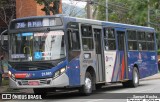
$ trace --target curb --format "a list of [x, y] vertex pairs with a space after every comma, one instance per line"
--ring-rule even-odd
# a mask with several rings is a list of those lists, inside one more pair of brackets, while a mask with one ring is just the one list
[[0, 86], [0, 93], [3, 93], [7, 90], [8, 86]]
[[160, 79], [160, 73], [159, 73], [157, 74], [156, 74], [152, 76], [141, 79], [140, 78], [141, 81], [150, 80]]
[[155, 80], [160, 79], [160, 77], [156, 77], [158, 78], [152, 78], [140, 79], [140, 81], [144, 81], [151, 80]]

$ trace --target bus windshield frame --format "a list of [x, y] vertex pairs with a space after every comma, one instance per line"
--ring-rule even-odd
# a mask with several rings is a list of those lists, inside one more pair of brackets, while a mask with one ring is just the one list
[[9, 34], [10, 42], [9, 40], [10, 49], [9, 58], [10, 62], [21, 62], [38, 61], [48, 61], [61, 59], [66, 57], [66, 48], [64, 36], [64, 31], [62, 30], [54, 30], [47, 32], [45, 31], [41, 32], [37, 31], [31, 32], [15, 33], [11, 33]]

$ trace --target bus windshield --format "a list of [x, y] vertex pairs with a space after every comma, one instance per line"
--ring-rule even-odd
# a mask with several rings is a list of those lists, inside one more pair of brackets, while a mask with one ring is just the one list
[[10, 58], [11, 61], [36, 61], [53, 60], [60, 59], [65, 57], [66, 55], [65, 45], [64, 40], [64, 32], [59, 30], [59, 31], [41, 32], [32, 32], [22, 33], [14, 34], [10, 34], [11, 41], [10, 43], [11, 47]]

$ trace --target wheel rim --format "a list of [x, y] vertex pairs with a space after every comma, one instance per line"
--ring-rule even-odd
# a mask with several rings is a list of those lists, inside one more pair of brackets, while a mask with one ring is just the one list
[[137, 71], [135, 71], [134, 76], [135, 85], [136, 84], [138, 84], [138, 78], [139, 80], [138, 76]]
[[91, 79], [90, 78], [86, 78], [85, 81], [85, 88], [87, 92], [90, 92], [92, 85]]

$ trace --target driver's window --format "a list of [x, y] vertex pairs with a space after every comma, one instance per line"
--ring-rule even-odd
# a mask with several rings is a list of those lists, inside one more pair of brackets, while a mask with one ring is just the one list
[[76, 31], [68, 30], [68, 41], [69, 49], [72, 50], [80, 50], [80, 40], [78, 30]]

